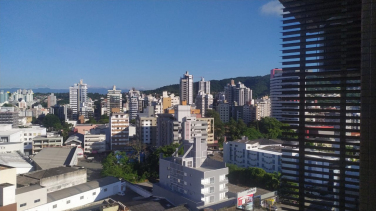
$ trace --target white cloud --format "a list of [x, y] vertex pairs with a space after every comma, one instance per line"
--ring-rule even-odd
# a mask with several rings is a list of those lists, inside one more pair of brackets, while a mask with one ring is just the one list
[[261, 7], [261, 13], [265, 15], [275, 15], [279, 16], [283, 14], [283, 6], [278, 0], [274, 0], [267, 3]]

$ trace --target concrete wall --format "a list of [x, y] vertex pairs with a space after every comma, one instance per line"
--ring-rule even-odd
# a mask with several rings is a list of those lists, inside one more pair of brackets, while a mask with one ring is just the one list
[[1, 169], [2, 166], [0, 164], [0, 184], [4, 183], [8, 183], [12, 184], [17, 185], [17, 177], [16, 179], [17, 169], [15, 168], [9, 168]]
[[22, 153], [24, 153], [24, 144], [22, 142], [6, 143], [1, 143], [0, 141], [0, 154], [3, 153], [10, 153], [14, 152], [19, 151]]
[[87, 182], [87, 174], [86, 169], [80, 169], [76, 171], [63, 174], [50, 177], [44, 178], [40, 180], [40, 185], [46, 187], [47, 189], [47, 193], [53, 192], [62, 189], [66, 188]]
[[[29, 211], [60, 211], [72, 209], [78, 207], [97, 201], [107, 198], [118, 193], [120, 189], [121, 183], [121, 181], [118, 181], [118, 182], [108, 185], [101, 187], [75, 195], [48, 203], [28, 210]], [[84, 197], [81, 199], [82, 195]], [[53, 207], [56, 205], [56, 208]], [[107, 189], [106, 191], [104, 190]]]
[[3, 184], [0, 184], [0, 206], [6, 206], [11, 204], [16, 203], [15, 194], [16, 185], [11, 184], [7, 183]]
[[[17, 209], [17, 211], [22, 211], [30, 209], [44, 204], [47, 203], [47, 188], [40, 188], [35, 190], [19, 194], [16, 195]], [[20, 206], [25, 203], [26, 203], [26, 206]]]

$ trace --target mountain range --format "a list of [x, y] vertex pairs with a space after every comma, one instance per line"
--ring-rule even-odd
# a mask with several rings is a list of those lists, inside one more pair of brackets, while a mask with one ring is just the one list
[[[266, 95], [269, 95], [270, 91], [270, 74], [263, 76], [252, 76], [242, 77], [230, 78], [219, 80], [210, 80], [211, 93], [215, 94], [224, 90], [224, 86], [226, 86], [233, 79], [236, 83], [240, 82], [244, 84], [248, 88], [252, 89], [253, 98], [259, 98]], [[162, 95], [162, 92], [165, 91], [179, 95], [179, 84], [171, 84], [173, 85], [168, 85], [151, 90], [139, 90], [146, 94], [155, 94]], [[39, 88], [32, 89], [34, 93], [68, 93], [70, 89], [61, 89]], [[110, 87], [108, 88], [88, 87], [88, 92], [91, 93], [107, 94], [107, 91], [111, 89]], [[4, 88], [3, 90], [13, 92], [21, 88]], [[194, 93], [196, 93], [198, 88], [198, 82], [194, 82]], [[120, 89], [124, 92], [128, 92], [129, 90]]]

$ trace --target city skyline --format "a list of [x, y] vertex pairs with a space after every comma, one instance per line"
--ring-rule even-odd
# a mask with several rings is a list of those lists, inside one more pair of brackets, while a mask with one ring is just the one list
[[[188, 70], [194, 76], [194, 81], [198, 81], [201, 76], [209, 80], [215, 80], [240, 76], [249, 76], [266, 75], [270, 69], [281, 65], [280, 40], [276, 31], [280, 30], [281, 6], [277, 1], [262, 1], [178, 1], [153, 2], [149, 1], [126, 1], [112, 2], [98, 1], [89, 3], [82, 1], [0, 1], [0, 51], [1, 71], [0, 88], [37, 88], [66, 89], [74, 82], [83, 79], [92, 87], [111, 87], [115, 85], [120, 88], [127, 89], [134, 87], [138, 89], [152, 89], [166, 85], [179, 83], [175, 79]], [[104, 77], [109, 74], [120, 77]]]

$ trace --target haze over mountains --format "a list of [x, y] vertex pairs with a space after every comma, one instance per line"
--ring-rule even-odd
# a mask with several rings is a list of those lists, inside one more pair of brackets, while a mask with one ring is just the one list
[[[243, 84], [253, 90], [253, 97], [261, 97], [265, 95], [269, 95], [270, 89], [270, 74], [263, 76], [254, 76], [242, 77], [228, 78], [220, 80], [211, 80], [211, 92], [216, 93], [222, 91], [225, 85], [229, 83], [233, 79], [235, 83], [240, 82], [245, 83]], [[179, 94], [179, 84], [174, 84], [170, 85], [163, 86], [152, 90], [139, 90], [146, 94], [162, 94], [163, 91], [167, 91], [172, 93]], [[33, 88], [33, 93], [68, 93], [70, 88], [64, 89], [39, 88], [38, 88]], [[107, 91], [113, 87], [104, 88], [98, 87], [89, 87], [87, 92], [92, 93], [107, 94]], [[13, 92], [21, 88], [1, 88], [0, 90], [8, 91]], [[198, 82], [194, 82], [194, 89], [197, 90]], [[124, 92], [128, 92], [128, 89], [124, 89], [118, 88]]]

